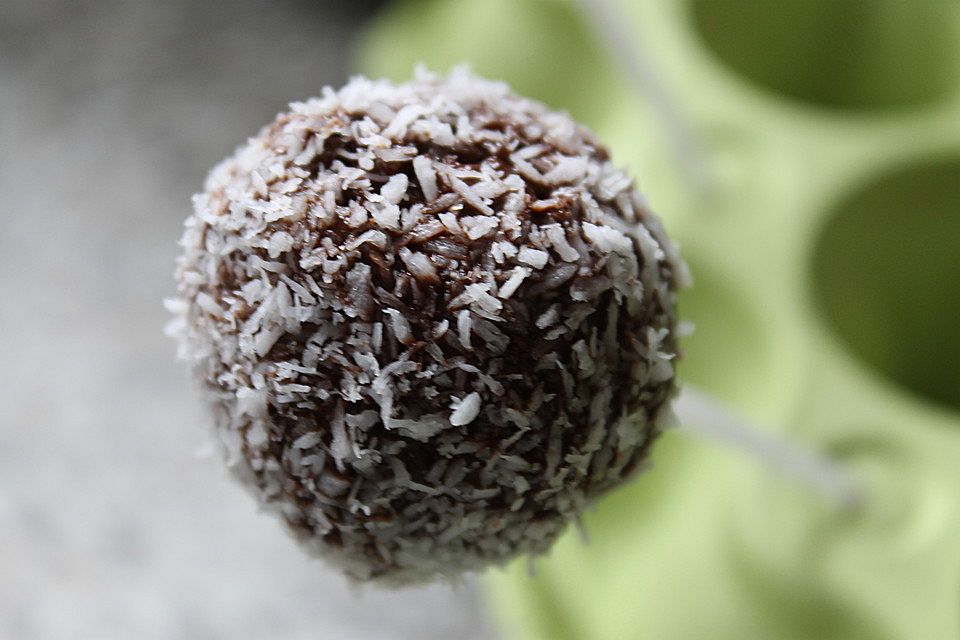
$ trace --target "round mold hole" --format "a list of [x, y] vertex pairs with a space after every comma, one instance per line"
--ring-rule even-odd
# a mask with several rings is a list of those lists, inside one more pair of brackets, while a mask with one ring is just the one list
[[693, 25], [709, 49], [734, 71], [769, 90], [813, 104], [833, 108], [876, 109], [919, 106], [935, 103], [955, 95], [960, 89], [960, 3], [935, 0], [912, 2], [904, 0], [781, 0], [774, 4], [753, 0], [690, 0], [690, 15]]
[[894, 171], [849, 196], [836, 207], [819, 233], [813, 254], [812, 285], [820, 311], [842, 340], [861, 360], [890, 380], [924, 398], [956, 409], [960, 407], [960, 157], [917, 164]]

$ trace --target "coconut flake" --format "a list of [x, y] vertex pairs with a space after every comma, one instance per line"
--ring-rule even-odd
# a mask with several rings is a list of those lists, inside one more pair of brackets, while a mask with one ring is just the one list
[[576, 181], [582, 179], [587, 172], [588, 162], [587, 158], [579, 157], [575, 157], [559, 156], [554, 167], [543, 177], [545, 182], [552, 184], [564, 184]]
[[439, 283], [440, 279], [436, 267], [427, 255], [418, 252], [414, 252], [404, 247], [399, 250], [400, 257], [411, 274], [416, 278], [425, 282], [434, 284]]
[[444, 212], [437, 215], [442, 225], [452, 234], [462, 236], [465, 234], [459, 223], [457, 216], [449, 212]]
[[298, 438], [292, 443], [292, 447], [296, 449], [309, 449], [321, 443], [322, 439], [320, 432], [310, 432]]
[[400, 217], [401, 213], [399, 208], [396, 204], [390, 203], [378, 209], [374, 210], [373, 217], [376, 224], [383, 228], [394, 231], [400, 231]]
[[545, 234], [551, 245], [563, 261], [574, 262], [580, 260], [580, 254], [568, 241], [564, 229], [560, 224], [543, 225], [541, 229]]
[[475, 209], [488, 216], [494, 216], [494, 211], [484, 202], [482, 198], [475, 193], [472, 188], [451, 172], [447, 172], [447, 179], [454, 190], [463, 197], [463, 199]]
[[605, 226], [601, 226], [586, 222], [582, 226], [584, 233], [588, 241], [605, 253], [615, 252], [627, 256], [633, 256], [633, 243], [629, 238], [619, 231]]
[[352, 251], [367, 243], [371, 244], [382, 250], [386, 247], [387, 237], [383, 232], [375, 229], [371, 229], [362, 233], [351, 241], [346, 243], [343, 247], [348, 251]]
[[414, 340], [410, 324], [406, 317], [398, 309], [386, 308], [383, 312], [390, 317], [391, 323], [391, 328], [395, 336], [399, 342], [406, 345], [410, 345]]
[[503, 307], [503, 303], [489, 293], [490, 285], [478, 283], [466, 285], [465, 290], [480, 307], [484, 310], [491, 313], [498, 313]]
[[499, 219], [493, 216], [469, 216], [460, 218], [460, 222], [470, 240], [475, 240], [489, 235], [499, 227]]
[[391, 176], [389, 180], [381, 187], [380, 194], [388, 203], [395, 205], [399, 204], [406, 195], [408, 184], [408, 177], [402, 173], [398, 173]]
[[545, 251], [524, 246], [519, 249], [517, 260], [523, 263], [538, 269], [542, 269], [547, 263], [549, 259], [549, 254]]
[[461, 399], [455, 399], [451, 404], [452, 412], [449, 419], [452, 426], [462, 426], [470, 423], [479, 415], [481, 407], [481, 398], [478, 392], [472, 392]]
[[469, 310], [463, 309], [457, 313], [457, 322], [458, 338], [462, 347], [466, 349], [471, 349], [470, 334], [472, 323]]
[[512, 271], [510, 276], [500, 289], [497, 295], [504, 300], [509, 299], [516, 291], [520, 286], [525, 278], [529, 275], [530, 270], [521, 266], [516, 266]]
[[425, 199], [428, 203], [436, 200], [438, 194], [436, 174], [434, 170], [432, 161], [427, 156], [417, 156], [412, 162], [415, 174], [419, 183]]

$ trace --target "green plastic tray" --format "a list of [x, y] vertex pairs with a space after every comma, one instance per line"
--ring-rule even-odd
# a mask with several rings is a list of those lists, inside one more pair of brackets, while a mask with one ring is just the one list
[[782, 435], [836, 456], [863, 480], [868, 497], [859, 511], [842, 511], [737, 452], [672, 431], [660, 441], [652, 471], [602, 501], [585, 519], [589, 544], [570, 531], [530, 576], [523, 561], [486, 579], [507, 636], [525, 640], [736, 639], [960, 639], [960, 2], [944, 0], [617, 1], [618, 10], [703, 146], [708, 186], [699, 188], [684, 170], [645, 96], [633, 90], [573, 4], [556, 0], [408, 0], [393, 4], [368, 33], [362, 47], [364, 72], [405, 80], [417, 61], [441, 71], [463, 61], [485, 76], [505, 79], [519, 92], [572, 112], [612, 147], [616, 161], [630, 168], [691, 264], [697, 285], [682, 298], [682, 314], [698, 327], [686, 344], [681, 376]]

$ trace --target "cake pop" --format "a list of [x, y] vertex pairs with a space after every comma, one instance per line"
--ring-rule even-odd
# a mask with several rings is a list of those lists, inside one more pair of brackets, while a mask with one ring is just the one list
[[571, 118], [462, 69], [442, 77], [420, 69], [412, 81], [401, 84], [356, 77], [339, 90], [325, 89], [320, 97], [297, 103], [211, 171], [185, 226], [177, 272], [178, 296], [169, 302], [182, 356], [189, 360], [208, 403], [231, 470], [308, 550], [335, 563], [354, 579], [404, 583], [475, 570], [526, 553], [540, 555], [591, 502], [644, 467], [675, 393], [676, 295], [687, 279], [686, 267], [629, 176], [618, 169], [593, 135]]

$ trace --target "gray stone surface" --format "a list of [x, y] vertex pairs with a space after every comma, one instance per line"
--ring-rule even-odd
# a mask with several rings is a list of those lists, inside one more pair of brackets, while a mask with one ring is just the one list
[[344, 25], [357, 24], [372, 3], [277, 0], [270, 2], [4, 0], [0, 5], [0, 419], [0, 638], [190, 639], [194, 638], [477, 639], [492, 637], [472, 581], [456, 590], [441, 585], [396, 592], [355, 590], [318, 561], [306, 559], [272, 519], [256, 513], [254, 502], [229, 478], [215, 455], [199, 456], [207, 440], [203, 414], [162, 327], [167, 319], [160, 300], [173, 291], [171, 275], [181, 223], [207, 169], [291, 101], [345, 79], [353, 39]]

